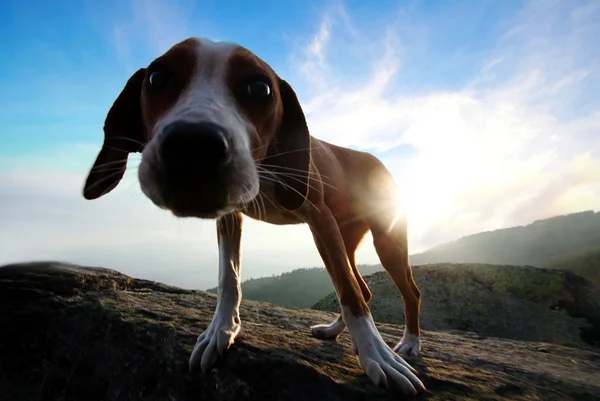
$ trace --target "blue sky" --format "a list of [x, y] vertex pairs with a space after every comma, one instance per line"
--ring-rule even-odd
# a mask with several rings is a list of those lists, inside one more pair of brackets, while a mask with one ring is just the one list
[[[189, 35], [200, 35], [241, 43], [268, 61], [284, 76], [293, 76], [295, 71], [288, 64], [289, 54], [318, 28], [325, 8], [322, 1], [288, 2], [207, 1], [157, 2], [153, 1], [90, 1], [34, 2], [6, 1], [0, 8], [6, 22], [2, 28], [3, 37], [11, 38], [3, 46], [0, 64], [0, 83], [4, 89], [0, 97], [3, 106], [1, 136], [3, 156], [34, 152], [65, 144], [97, 141], [104, 115], [124, 82], [135, 69], [146, 65], [169, 46]], [[408, 44], [412, 61], [388, 90], [421, 91], [435, 89], [452, 89], [462, 86], [482, 67], [481, 58], [493, 44], [502, 28], [501, 19], [514, 16], [522, 1], [468, 1], [458, 2], [436, 1], [408, 2], [377, 1], [371, 2], [352, 1], [343, 4], [358, 17], [352, 21], [352, 27], [344, 26], [343, 16], [331, 17], [337, 28], [367, 33], [358, 46], [372, 46], [375, 53], [381, 51], [381, 44], [375, 43], [391, 13], [397, 15], [398, 32], [413, 35]], [[348, 65], [336, 79], [342, 81], [359, 79], [368, 72], [369, 62], [347, 62], [362, 57], [353, 46], [340, 46], [330, 50], [330, 63]], [[311, 96], [311, 88], [300, 89], [302, 96]], [[160, 14], [174, 4], [178, 11]], [[185, 17], [174, 16], [181, 10]], [[179, 26], [169, 27], [171, 20]]]
[[[0, 216], [0, 262], [47, 258], [107, 266], [138, 276], [203, 288], [216, 281], [216, 251], [213, 222], [179, 220], [154, 208], [141, 192], [135, 178], [136, 157], [119, 189], [99, 201], [87, 202], [81, 196], [81, 186], [101, 142], [104, 116], [130, 75], [179, 41], [193, 35], [240, 43], [267, 61], [299, 94], [313, 135], [338, 144], [374, 152], [389, 166], [399, 183], [410, 218], [411, 246], [415, 251], [474, 232], [527, 223], [542, 218], [600, 206], [600, 94], [600, 59], [596, 38], [600, 36], [600, 3], [594, 0], [348, 1], [104, 1], [6, 1], [0, 4], [2, 45], [0, 56]], [[245, 249], [246, 278], [321, 264], [306, 227], [272, 227], [251, 221]], [[357, 258], [362, 264], [378, 261], [367, 238]], [[275, 246], [275, 253], [266, 263], [264, 254]]]

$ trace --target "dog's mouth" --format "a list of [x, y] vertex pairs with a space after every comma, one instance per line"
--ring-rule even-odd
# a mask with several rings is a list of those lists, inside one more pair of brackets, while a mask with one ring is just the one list
[[162, 193], [164, 201], [164, 206], [172, 212], [176, 217], [189, 217], [212, 218], [218, 217], [232, 208], [228, 201], [228, 195], [227, 186], [224, 179], [219, 180], [218, 178], [209, 180], [191, 180], [187, 183], [179, 177], [176, 179], [170, 178], [165, 179]]
[[231, 177], [232, 173], [230, 168], [225, 167], [218, 170], [190, 168], [182, 169], [176, 169], [163, 162], [147, 161], [144, 168], [140, 168], [140, 183], [143, 191], [151, 201], [159, 207], [170, 211], [177, 217], [217, 218], [235, 209], [235, 205], [230, 201], [232, 193]]

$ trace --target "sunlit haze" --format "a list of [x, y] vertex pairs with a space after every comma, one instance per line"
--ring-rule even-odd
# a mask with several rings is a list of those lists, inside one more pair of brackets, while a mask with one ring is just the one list
[[[293, 86], [305, 111], [312, 135], [341, 146], [374, 152], [392, 172], [400, 188], [399, 198], [408, 215], [411, 253], [476, 232], [519, 225], [560, 214], [600, 208], [600, 2], [595, 0], [493, 1], [277, 1], [145, 1], [21, 2], [10, 0], [1, 4], [3, 45], [0, 58], [0, 263], [28, 260], [52, 259], [113, 268], [126, 274], [190, 288], [214, 287], [218, 271], [215, 221], [176, 218], [153, 205], [141, 192], [137, 178], [138, 155], [131, 157], [125, 179], [115, 191], [93, 202], [82, 198], [82, 184], [102, 142], [104, 117], [130, 75], [178, 42], [192, 35], [236, 42], [252, 50]], [[274, 226], [246, 219], [243, 237], [243, 278], [268, 276], [297, 268], [323, 265], [307, 226]], [[357, 263], [379, 263], [368, 235], [359, 250]]]

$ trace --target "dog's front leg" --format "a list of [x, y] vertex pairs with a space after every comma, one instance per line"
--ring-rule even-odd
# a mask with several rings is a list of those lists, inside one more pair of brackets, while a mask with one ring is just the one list
[[243, 217], [241, 212], [236, 212], [222, 217], [217, 222], [217, 231], [219, 250], [219, 273], [218, 282], [217, 305], [211, 322], [207, 329], [199, 336], [189, 361], [190, 371], [200, 366], [203, 373], [208, 372], [234, 341], [241, 328], [241, 323], [239, 315], [239, 307], [241, 299], [240, 275], [241, 269], [241, 244], [242, 222]]
[[351, 337], [353, 349], [358, 356], [360, 364], [374, 384], [398, 390], [405, 394], [415, 395], [425, 388], [422, 382], [415, 375], [416, 371], [387, 345], [382, 338], [376, 327], [368, 306], [362, 294], [361, 289], [349, 263], [344, 244], [337, 222], [331, 212], [326, 205], [322, 204], [319, 209], [313, 208], [306, 217], [318, 249], [330, 276], [340, 303], [343, 317]]

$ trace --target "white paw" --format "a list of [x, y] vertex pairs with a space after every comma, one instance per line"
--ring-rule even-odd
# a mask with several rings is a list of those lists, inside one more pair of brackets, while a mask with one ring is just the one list
[[189, 360], [189, 369], [193, 370], [200, 367], [203, 374], [207, 373], [224, 353], [233, 343], [240, 330], [241, 325], [238, 313], [230, 314], [216, 313], [212, 321], [209, 326], [198, 338]]
[[341, 316], [333, 322], [329, 324], [322, 324], [311, 326], [311, 332], [314, 337], [321, 339], [335, 339], [343, 331], [346, 326], [342, 317]]
[[402, 355], [408, 359], [412, 359], [416, 358], [419, 354], [420, 348], [420, 337], [416, 335], [409, 333], [405, 332], [402, 338], [398, 344], [394, 347], [394, 351]]
[[416, 375], [417, 371], [392, 350], [382, 339], [370, 315], [362, 317], [355, 317], [345, 312], [344, 316], [353, 341], [353, 350], [357, 355], [361, 366], [375, 385], [399, 391], [405, 395], [416, 395], [426, 388]]

